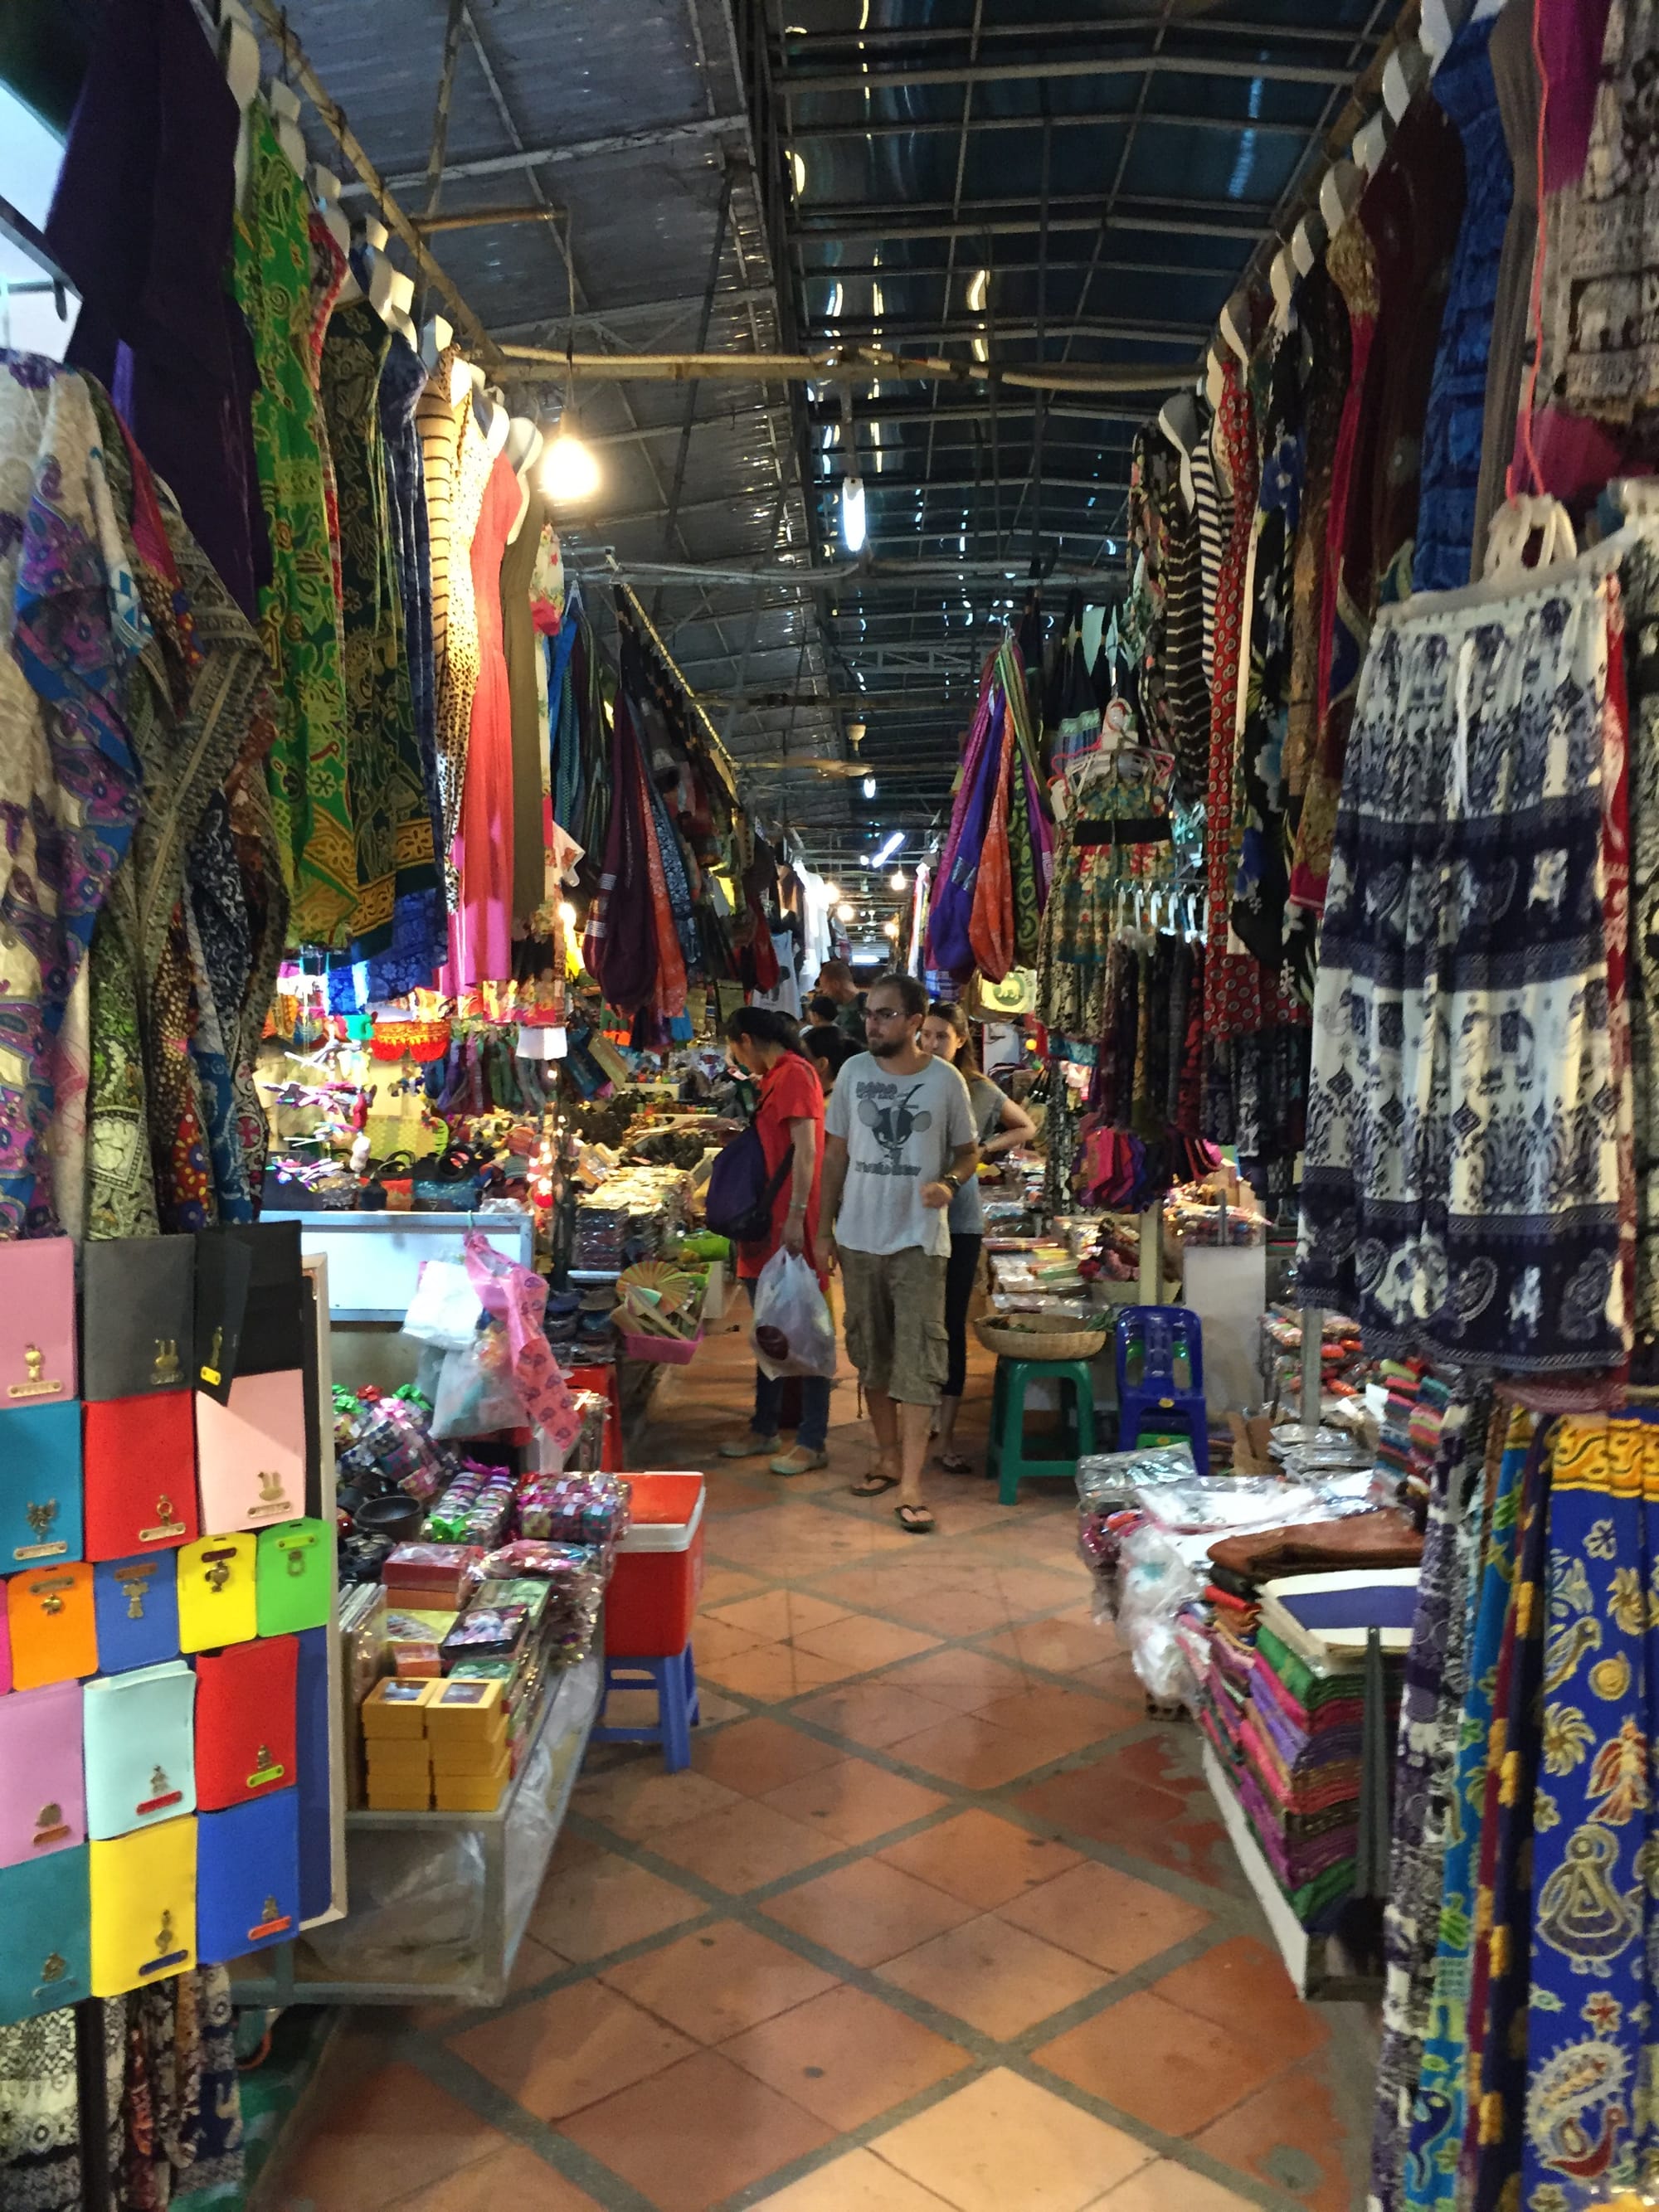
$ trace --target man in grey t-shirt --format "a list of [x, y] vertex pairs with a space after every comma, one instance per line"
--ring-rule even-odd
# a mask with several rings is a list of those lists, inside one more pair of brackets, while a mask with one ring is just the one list
[[950, 1244], [948, 1207], [978, 1159], [967, 1086], [953, 1067], [921, 1050], [918, 1034], [929, 1002], [921, 983], [907, 975], [878, 977], [866, 999], [870, 1049], [848, 1060], [838, 1076], [827, 1115], [820, 1218], [831, 1232], [844, 1279], [847, 1346], [863, 1382], [878, 1446], [877, 1465], [853, 1494], [871, 1498], [899, 1487], [898, 1520], [911, 1533], [928, 1533], [935, 1524], [921, 1499], [921, 1480], [933, 1415], [946, 1372], [945, 1287]]

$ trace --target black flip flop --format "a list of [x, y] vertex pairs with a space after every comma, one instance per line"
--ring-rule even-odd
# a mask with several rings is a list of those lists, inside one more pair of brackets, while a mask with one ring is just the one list
[[922, 1534], [935, 1533], [936, 1523], [930, 1510], [925, 1507], [903, 1504], [894, 1509], [896, 1518], [905, 1533]]
[[872, 1474], [860, 1484], [850, 1486], [849, 1494], [861, 1498], [876, 1498], [899, 1486], [900, 1478], [876, 1474]]
[[973, 1464], [966, 1456], [954, 1451], [934, 1454], [936, 1463], [946, 1473], [957, 1475], [965, 1475], [973, 1473]]

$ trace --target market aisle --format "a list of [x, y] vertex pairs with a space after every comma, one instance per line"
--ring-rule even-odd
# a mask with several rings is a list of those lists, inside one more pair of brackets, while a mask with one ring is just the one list
[[[1068, 1486], [1001, 1510], [979, 1480], [933, 1478], [939, 1535], [906, 1537], [886, 1510], [845, 1497], [866, 1462], [850, 1382], [838, 1387], [829, 1474], [788, 1485], [743, 1469], [711, 1477], [708, 1583], [695, 1642], [706, 1711], [691, 1774], [666, 1777], [654, 1752], [592, 1753], [520, 1960], [516, 1996], [499, 2014], [361, 2014], [336, 2045], [303, 2141], [255, 2202], [297, 2212], [692, 2212], [759, 2203], [775, 2212], [1221, 2212], [1252, 2204], [1345, 2212], [1360, 2202], [1375, 2051], [1359, 2010], [1296, 2002], [1198, 1779], [1195, 1731], [1147, 1721], [1127, 1661], [1091, 1619]], [[660, 1394], [647, 1464], [708, 1466], [743, 1394], [746, 1348], [737, 1334], [715, 1339]], [[980, 1358], [958, 1431], [976, 1453], [988, 1407], [989, 1362]]]

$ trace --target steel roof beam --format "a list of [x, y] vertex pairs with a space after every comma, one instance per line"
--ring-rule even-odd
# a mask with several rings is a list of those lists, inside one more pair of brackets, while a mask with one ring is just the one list
[[[1209, 323], [1167, 323], [1094, 318], [999, 319], [996, 334], [1000, 341], [1038, 338], [1045, 329], [1050, 337], [1070, 335], [1135, 343], [1167, 343], [1196, 348], [1211, 334]], [[885, 343], [903, 339], [937, 339], [944, 343], [986, 335], [983, 317], [910, 318], [885, 315], [879, 319], [813, 318], [809, 326], [810, 335], [822, 344]]]
[[1158, 72], [1201, 77], [1306, 84], [1323, 88], [1349, 86], [1353, 70], [1343, 65], [1301, 63], [1277, 58], [1239, 58], [1166, 51], [1155, 56], [1129, 52], [1091, 57], [1065, 56], [1027, 62], [1008, 61], [954, 64], [902, 64], [889, 69], [788, 70], [780, 83], [793, 101], [811, 94], [872, 94], [882, 89], [1073, 80], [1097, 76], [1139, 76]]
[[[446, 185], [473, 179], [510, 174], [527, 169], [602, 159], [636, 152], [647, 152], [682, 143], [694, 144], [747, 131], [747, 116], [738, 113], [708, 116], [546, 147], [517, 149], [507, 153], [446, 164], [441, 173]], [[426, 170], [386, 178], [386, 185], [393, 191], [411, 191], [429, 182]], [[341, 197], [370, 193], [367, 184], [347, 183]]]
[[[795, 143], [844, 143], [872, 138], [954, 136], [959, 126], [951, 118], [905, 120], [875, 118], [855, 124], [818, 124], [802, 118], [792, 133]], [[1257, 136], [1306, 138], [1309, 131], [1306, 124], [1156, 111], [1147, 112], [1142, 118], [1144, 125], [1225, 133], [1235, 137], [1246, 130]], [[1108, 129], [1130, 123], [1131, 109], [1054, 114], [1052, 119], [1055, 131], [1079, 128]], [[972, 133], [1040, 131], [1044, 118], [1039, 113], [975, 117], [971, 126]]]
[[[967, 42], [967, 27], [914, 27], [787, 33], [781, 56], [787, 72], [792, 55], [835, 51], [875, 52]], [[1103, 21], [1097, 14], [1087, 18], [1033, 23], [1005, 23], [982, 27], [981, 40], [1064, 41], [1092, 36], [1132, 37], [1157, 31], [1162, 19], [1154, 14]], [[1343, 46], [1374, 36], [1369, 27], [1358, 33], [1350, 27], [1241, 21], [1206, 19], [1200, 27], [1205, 36], [1229, 37], [1255, 44], [1323, 45]]]
[[[957, 220], [940, 204], [896, 209], [882, 216], [866, 203], [844, 203], [816, 210], [797, 219], [791, 235], [803, 246], [816, 239], [877, 244], [903, 239], [963, 239], [1036, 235], [1039, 227], [1039, 203], [1036, 199], [969, 205]], [[1211, 209], [1200, 203], [1120, 203], [1115, 219], [1120, 230], [1156, 234], [1236, 239], [1254, 246], [1273, 212], [1265, 204], [1242, 203], [1236, 208]], [[1049, 227], [1053, 234], [1095, 233], [1099, 224], [1102, 202], [1097, 196], [1076, 196], [1056, 200]]]

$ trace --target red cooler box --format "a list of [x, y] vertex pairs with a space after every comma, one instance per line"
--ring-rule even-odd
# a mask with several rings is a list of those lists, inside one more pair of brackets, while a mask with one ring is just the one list
[[631, 1492], [631, 1528], [622, 1540], [605, 1600], [605, 1650], [611, 1656], [638, 1658], [675, 1656], [688, 1644], [704, 1578], [704, 1476], [696, 1472], [651, 1472], [623, 1475]]

